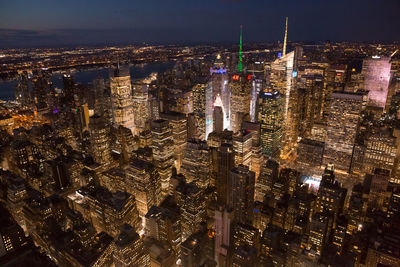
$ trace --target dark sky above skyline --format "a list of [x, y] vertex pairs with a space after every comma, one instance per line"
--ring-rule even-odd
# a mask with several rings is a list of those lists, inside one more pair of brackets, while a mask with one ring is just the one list
[[285, 0], [126, 0], [71, 0], [67, 1], [55, 0], [0, 0], [0, 47], [48, 46], [94, 44], [123, 44], [135, 42], [156, 42], [160, 43], [193, 42], [215, 43], [220, 42], [236, 42], [238, 38], [239, 24], [243, 24], [244, 42], [273, 41], [283, 39], [285, 15], [289, 17], [289, 30], [288, 39], [297, 41], [336, 40], [352, 40], [369, 41], [373, 40], [388, 41], [400, 39], [400, 0]]

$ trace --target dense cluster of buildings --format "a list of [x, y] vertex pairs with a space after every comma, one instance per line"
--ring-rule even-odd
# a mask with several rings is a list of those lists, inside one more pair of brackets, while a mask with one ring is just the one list
[[62, 90], [55, 89], [50, 78], [50, 71], [21, 72], [16, 91], [17, 110], [31, 113], [35, 121], [22, 128], [9, 116], [0, 117], [0, 146], [1, 160], [0, 181], [0, 266], [26, 266], [28, 261], [45, 266], [227, 266], [400, 266], [400, 60], [390, 46], [370, 44], [361, 52], [352, 44], [287, 45], [287, 31], [283, 47], [247, 52], [243, 51], [241, 29], [239, 53], [224, 51], [179, 62], [172, 69], [145, 79], [134, 79], [127, 65], [117, 65], [111, 70], [109, 79], [97, 78], [90, 84], [77, 84], [72, 75], [64, 74]]

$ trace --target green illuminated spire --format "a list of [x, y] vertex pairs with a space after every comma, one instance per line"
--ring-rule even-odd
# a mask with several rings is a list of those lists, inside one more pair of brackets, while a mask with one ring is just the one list
[[243, 69], [242, 58], [242, 24], [240, 27], [240, 43], [239, 54], [239, 58], [238, 69], [239, 73], [241, 73]]

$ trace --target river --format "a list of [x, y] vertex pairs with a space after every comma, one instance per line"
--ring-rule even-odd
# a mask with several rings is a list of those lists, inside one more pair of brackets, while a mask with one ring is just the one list
[[[150, 74], [154, 72], [160, 73], [164, 72], [169, 69], [173, 68], [175, 62], [169, 62], [165, 63], [154, 63], [141, 65], [134, 65], [130, 66], [130, 72], [132, 79], [139, 79], [147, 77]], [[96, 69], [82, 70], [72, 72], [75, 82], [86, 84], [88, 83], [92, 83], [95, 78], [100, 77], [109, 78], [109, 69], [105, 68], [100, 68]], [[0, 80], [0, 100], [15, 100], [14, 89], [17, 83], [17, 80]], [[63, 72], [57, 72], [53, 73], [51, 79], [54, 86], [59, 88], [63, 88], [63, 84], [62, 79], [63, 73], [67, 73], [67, 71]]]

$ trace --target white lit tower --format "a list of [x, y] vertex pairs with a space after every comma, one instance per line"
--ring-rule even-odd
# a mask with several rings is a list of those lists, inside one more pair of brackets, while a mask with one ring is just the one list
[[132, 91], [131, 80], [128, 67], [120, 68], [119, 64], [118, 66], [113, 72], [111, 76], [110, 81], [112, 109], [112, 121], [115, 126], [121, 125], [131, 130], [135, 135], [134, 113], [132, 95]]
[[222, 60], [220, 55], [218, 54], [213, 66], [210, 69], [211, 78], [212, 96], [212, 106], [213, 108], [218, 106], [222, 108], [223, 116], [224, 117], [223, 124], [223, 129], [229, 129], [230, 125], [230, 118], [229, 114], [230, 108], [229, 106], [230, 102], [230, 92], [228, 84], [228, 78], [227, 71]]

